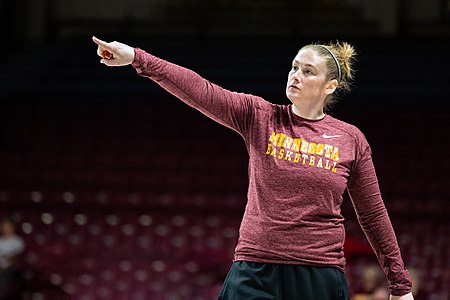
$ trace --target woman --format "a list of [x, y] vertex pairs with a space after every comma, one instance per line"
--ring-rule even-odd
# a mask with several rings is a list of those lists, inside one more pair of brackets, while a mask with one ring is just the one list
[[335, 92], [348, 90], [353, 75], [351, 64], [355, 54], [353, 47], [347, 43], [326, 45], [311, 44], [304, 47], [295, 56], [288, 77], [286, 93], [292, 105], [274, 105], [255, 95], [232, 92], [211, 83], [192, 71], [149, 54], [142, 50], [117, 42], [107, 43], [93, 36], [101, 62], [108, 66], [122, 66], [131, 64], [141, 76], [149, 78], [183, 101], [219, 123], [236, 131], [244, 138], [249, 155], [249, 179], [248, 200], [241, 226], [233, 263], [221, 290], [219, 299], [287, 299], [348, 299], [348, 292], [344, 274], [345, 261], [343, 252], [344, 234], [343, 218], [340, 209], [344, 191], [348, 190], [362, 228], [366, 234], [388, 279], [392, 299], [412, 299], [410, 276], [404, 266], [394, 232], [381, 197], [368, 143], [364, 136], [356, 127], [336, 119], [325, 113], [331, 103]]

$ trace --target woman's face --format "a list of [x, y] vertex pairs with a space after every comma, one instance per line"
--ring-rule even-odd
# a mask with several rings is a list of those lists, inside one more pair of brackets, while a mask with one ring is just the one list
[[295, 104], [304, 101], [311, 102], [315, 102], [319, 101], [324, 102], [327, 95], [331, 94], [335, 90], [335, 86], [332, 81], [326, 81], [327, 69], [325, 59], [318, 55], [316, 51], [310, 48], [303, 48], [298, 52], [293, 61], [291, 70], [288, 75], [288, 79], [287, 83], [286, 92], [287, 97]]

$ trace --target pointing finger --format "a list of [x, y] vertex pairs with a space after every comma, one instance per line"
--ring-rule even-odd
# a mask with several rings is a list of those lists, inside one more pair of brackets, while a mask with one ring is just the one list
[[94, 36], [93, 35], [92, 39], [96, 44], [104, 48], [109, 49], [110, 49], [110, 47], [109, 43], [106, 42], [97, 38]]

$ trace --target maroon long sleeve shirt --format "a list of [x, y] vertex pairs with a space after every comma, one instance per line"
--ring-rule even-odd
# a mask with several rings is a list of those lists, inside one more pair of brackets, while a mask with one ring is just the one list
[[382, 199], [371, 155], [371, 149], [364, 135], [354, 126], [327, 115], [319, 120], [308, 120], [294, 114], [291, 105], [279, 105], [270, 103], [262, 98], [249, 94], [233, 92], [212, 83], [190, 70], [149, 54], [136, 47], [133, 65], [139, 75], [149, 78], [178, 98], [217, 122], [238, 132], [244, 139], [249, 156], [248, 172], [249, 176], [248, 198], [240, 229], [234, 260], [273, 263], [298, 264], [320, 266], [335, 266], [344, 272], [345, 262], [343, 248], [345, 232], [340, 208], [345, 190], [347, 189], [360, 224], [378, 258], [379, 262], [387, 277], [392, 295], [403, 295], [411, 291], [411, 280], [402, 260], [395, 234]]

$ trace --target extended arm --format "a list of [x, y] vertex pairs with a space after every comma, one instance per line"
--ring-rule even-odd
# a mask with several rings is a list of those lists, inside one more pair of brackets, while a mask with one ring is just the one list
[[134, 48], [118, 42], [114, 42], [108, 43], [93, 37], [93, 40], [98, 46], [97, 54], [102, 57], [101, 62], [108, 66], [122, 66], [131, 64], [136, 70], [139, 75], [151, 79], [172, 94], [187, 104], [193, 107], [212, 119], [223, 125], [235, 130], [244, 136], [248, 132], [251, 127], [251, 123], [254, 110], [266, 107], [270, 104], [261, 98], [253, 95], [229, 91], [205, 79], [192, 70], [183, 67], [169, 62], [145, 52], [144, 50], [138, 48]]

